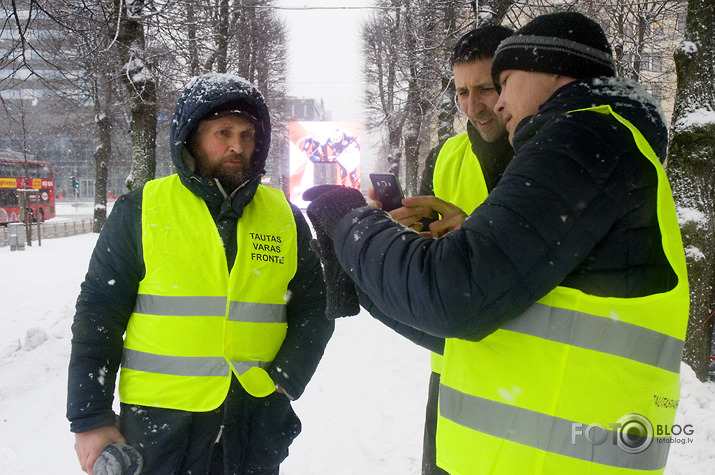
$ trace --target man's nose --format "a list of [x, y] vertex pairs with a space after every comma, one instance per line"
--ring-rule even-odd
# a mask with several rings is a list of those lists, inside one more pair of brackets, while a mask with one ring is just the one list
[[474, 117], [481, 113], [485, 109], [485, 105], [482, 101], [479, 95], [475, 93], [470, 93], [467, 105], [467, 115], [470, 117]]
[[238, 154], [242, 153], [243, 149], [244, 149], [242, 141], [240, 136], [232, 136], [228, 141], [229, 150], [234, 153]]
[[499, 98], [495, 104], [494, 109], [495, 113], [501, 113], [504, 109], [506, 102], [502, 99], [502, 95], [500, 94]]

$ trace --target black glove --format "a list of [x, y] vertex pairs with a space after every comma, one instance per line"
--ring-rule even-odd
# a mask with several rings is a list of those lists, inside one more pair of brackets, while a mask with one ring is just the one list
[[317, 239], [311, 242], [311, 246], [318, 255], [322, 263], [327, 292], [327, 301], [326, 316], [330, 319], [359, 314], [360, 308], [355, 285], [339, 264], [334, 250], [332, 238], [339, 222], [350, 210], [367, 205], [359, 190], [336, 185], [321, 185], [306, 190], [303, 194], [303, 200], [312, 201], [307, 210], [307, 214], [315, 230]]
[[133, 447], [129, 445], [118, 443], [113, 443], [106, 447], [96, 461], [93, 467], [93, 473], [96, 475], [139, 475], [143, 467], [143, 459], [140, 453]]
[[336, 185], [320, 185], [311, 188], [305, 191], [302, 196], [304, 200], [312, 202], [307, 208], [307, 213], [315, 227], [317, 221], [331, 239], [340, 220], [353, 209], [364, 206], [367, 204], [361, 192], [357, 189]]

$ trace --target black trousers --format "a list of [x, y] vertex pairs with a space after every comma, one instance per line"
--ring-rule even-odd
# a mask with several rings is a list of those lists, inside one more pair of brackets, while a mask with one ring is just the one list
[[423, 475], [441, 475], [449, 473], [436, 466], [436, 439], [438, 412], [438, 400], [440, 380], [440, 374], [432, 372], [430, 377], [426, 410], [423, 445], [422, 472]]
[[275, 393], [263, 398], [255, 398], [246, 393], [234, 377], [229, 393], [222, 405], [215, 410], [207, 412], [191, 412], [143, 406], [122, 404], [118, 427], [129, 443], [136, 448], [144, 457], [143, 475], [159, 474], [266, 475], [278, 475], [280, 463], [288, 456], [288, 447], [301, 430], [301, 424], [291, 407], [290, 402], [283, 394]]

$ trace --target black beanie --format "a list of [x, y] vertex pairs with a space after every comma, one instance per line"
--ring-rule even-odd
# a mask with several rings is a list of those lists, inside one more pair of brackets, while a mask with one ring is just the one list
[[596, 22], [577, 12], [561, 12], [538, 16], [508, 38], [501, 42], [495, 53], [492, 68], [492, 75], [497, 85], [501, 71], [507, 70], [517, 70], [550, 73], [572, 77], [576, 79], [595, 76], [616, 76], [615, 66], [612, 49], [602, 29]]

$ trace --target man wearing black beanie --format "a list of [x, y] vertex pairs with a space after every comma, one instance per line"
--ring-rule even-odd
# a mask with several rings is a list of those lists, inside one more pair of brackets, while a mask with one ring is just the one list
[[514, 69], [555, 73], [575, 78], [581, 78], [599, 76], [616, 76], [615, 66], [611, 47], [600, 26], [595, 22], [576, 12], [565, 12], [545, 15], [536, 18], [501, 43], [496, 53], [492, 69], [497, 73], [506, 69]]
[[312, 213], [332, 241], [340, 264], [377, 307], [397, 321], [446, 339], [439, 402], [437, 465], [451, 473], [663, 473], [669, 449], [658, 428], [672, 426], [676, 405], [665, 407], [656, 401], [679, 399], [679, 368], [688, 316], [689, 297], [684, 253], [672, 196], [663, 166], [667, 144], [667, 130], [659, 106], [636, 82], [615, 76], [611, 49], [600, 25], [580, 14], [571, 12], [539, 16], [499, 45], [491, 71], [502, 92], [494, 110], [502, 115], [515, 153], [500, 182], [459, 228], [438, 239], [424, 238], [392, 221], [384, 212], [345, 199], [346, 192], [339, 188], [314, 199], [314, 212], [330, 205], [329, 219], [322, 221], [322, 212]]

